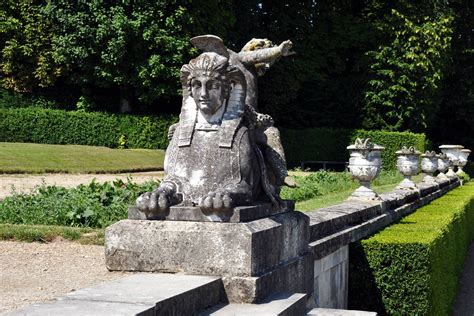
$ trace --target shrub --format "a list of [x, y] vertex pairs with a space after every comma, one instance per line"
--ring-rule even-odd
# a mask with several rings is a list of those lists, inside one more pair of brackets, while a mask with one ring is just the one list
[[474, 183], [470, 183], [454, 190], [442, 197], [421, 208], [398, 223], [388, 227], [372, 237], [350, 246], [349, 308], [358, 309], [375, 311], [382, 315], [449, 315], [458, 289], [458, 279], [461, 272], [469, 244], [474, 237]]
[[295, 180], [298, 185], [297, 188], [282, 187], [281, 197], [284, 199], [289, 199], [297, 201], [304, 201], [326, 193], [349, 189], [355, 185], [350, 179], [350, 175], [345, 172], [329, 172], [322, 170], [303, 176], [294, 176]]
[[374, 143], [386, 147], [382, 154], [383, 164], [383, 168], [387, 170], [392, 170], [396, 169], [396, 156], [395, 152], [405, 146], [413, 146], [423, 152], [425, 149], [425, 144], [426, 138], [424, 134], [416, 134], [408, 132], [396, 132], [353, 130], [321, 128], [314, 128], [302, 130], [282, 129], [281, 132], [282, 143], [286, 153], [288, 165], [292, 167], [297, 166], [303, 161], [317, 160], [338, 161], [348, 161], [349, 155], [346, 147], [355, 141], [356, 138], [371, 138]]
[[38, 225], [57, 225], [81, 227], [90, 227], [103, 228], [116, 221], [127, 218], [127, 207], [133, 204], [138, 195], [146, 191], [150, 191], [158, 186], [158, 182], [149, 182], [140, 185], [119, 180], [101, 184], [93, 182], [70, 189], [54, 186], [40, 186], [35, 193], [30, 195], [24, 194], [15, 194], [0, 201], [0, 223]]
[[474, 178], [474, 162], [468, 161], [468, 162], [464, 168], [463, 167], [463, 171], [467, 173], [470, 177], [470, 178]]
[[177, 117], [171, 116], [154, 117], [110, 114], [96, 112], [70, 111], [34, 108], [0, 109], [0, 141], [9, 142], [26, 142], [50, 144], [70, 144], [100, 146], [115, 148], [119, 146], [121, 140], [125, 136], [127, 148], [165, 149], [167, 145], [167, 132], [170, 125], [177, 121]]

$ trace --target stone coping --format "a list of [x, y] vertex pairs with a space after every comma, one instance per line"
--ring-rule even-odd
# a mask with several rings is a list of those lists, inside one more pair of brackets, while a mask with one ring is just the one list
[[315, 260], [319, 259], [336, 250], [342, 246], [366, 237], [380, 230], [425, 205], [456, 187], [460, 185], [459, 179], [452, 179], [436, 184], [422, 183], [418, 184], [418, 190], [395, 190], [391, 192], [380, 194], [381, 201], [377, 202], [371, 202], [347, 201], [341, 204], [319, 209], [306, 213], [310, 219], [310, 249], [314, 256]]

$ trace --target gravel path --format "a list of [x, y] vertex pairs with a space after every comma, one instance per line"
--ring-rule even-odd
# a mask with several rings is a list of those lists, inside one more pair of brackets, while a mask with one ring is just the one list
[[[83, 245], [76, 243], [62, 240], [58, 240], [50, 243], [27, 243], [7, 241], [0, 241], [0, 313], [16, 309], [37, 302], [44, 301], [59, 297], [74, 290], [87, 287], [123, 276], [123, 272], [107, 272], [104, 261], [104, 246]], [[24, 174], [12, 175], [0, 174], [0, 199], [10, 195], [13, 186], [17, 192], [29, 193], [37, 186], [42, 184], [72, 187], [82, 184], [90, 183], [94, 178], [98, 182], [112, 181], [118, 178], [125, 180], [130, 176], [134, 182], [141, 183], [151, 180], [160, 180], [163, 176], [163, 172], [145, 172], [129, 174], [51, 174], [29, 175]]]
[[104, 246], [81, 245], [73, 242], [59, 240], [54, 242], [44, 244], [40, 243], [28, 243], [5, 241], [0, 241], [0, 313], [13, 310], [33, 303], [53, 299], [75, 290], [95, 285], [104, 281], [115, 279], [124, 276], [124, 272], [107, 272], [104, 261]]
[[73, 187], [82, 184], [90, 183], [94, 178], [98, 182], [103, 182], [112, 181], [118, 178], [124, 180], [128, 177], [132, 178], [134, 182], [141, 183], [151, 180], [160, 180], [163, 176], [163, 172], [140, 172], [142, 173], [122, 174], [41, 174], [37, 175], [21, 174], [0, 174], [0, 199], [12, 194], [12, 189], [14, 188], [16, 192], [29, 193], [36, 187], [42, 184], [63, 186], [64, 187]]

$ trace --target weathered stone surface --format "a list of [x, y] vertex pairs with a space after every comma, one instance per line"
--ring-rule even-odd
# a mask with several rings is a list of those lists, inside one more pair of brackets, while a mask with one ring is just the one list
[[307, 295], [298, 293], [294, 294], [282, 293], [278, 293], [267, 298], [262, 302], [258, 304], [227, 304], [213, 307], [198, 315], [201, 316], [231, 316], [242, 315], [240, 316], [267, 315], [292, 316], [305, 315], [306, 311], [305, 304]]
[[222, 282], [218, 277], [182, 275], [142, 273], [129, 276], [93, 287], [76, 291], [50, 303], [36, 304], [14, 312], [9, 315], [138, 315], [190, 315], [226, 300]]
[[[169, 211], [163, 214], [163, 219], [177, 221], [192, 221], [215, 222], [229, 222], [233, 223], [246, 222], [287, 212], [294, 210], [294, 201], [285, 200], [281, 202], [281, 207], [276, 207], [270, 203], [260, 203], [256, 205], [237, 207], [232, 209], [216, 211], [212, 209], [210, 210], [204, 210], [199, 207], [194, 207], [174, 206], [170, 207]], [[128, 212], [128, 219], [145, 220], [146, 218], [145, 214], [139, 211], [137, 207], [129, 207]]]
[[316, 308], [314, 309], [313, 309], [306, 314], [309, 316], [377, 316], [377, 313], [373, 312], [361, 311], [352, 310], [334, 309], [320, 308]]
[[[291, 54], [292, 43], [288, 40], [276, 45], [265, 39], [253, 39], [238, 53], [227, 48], [219, 37], [211, 35], [193, 37], [190, 43], [204, 52], [181, 68], [181, 81], [183, 94], [182, 105], [179, 122], [170, 127], [169, 134], [170, 142], [166, 152], [164, 167], [166, 176], [155, 191], [143, 193], [136, 201], [137, 208], [144, 213], [147, 219], [160, 220], [164, 219], [226, 222], [232, 219], [236, 222], [251, 220], [249, 212], [237, 212], [237, 219], [231, 209], [241, 206], [250, 206], [260, 203], [271, 203], [274, 207], [263, 212], [259, 210], [253, 213], [261, 217], [270, 210], [286, 209], [279, 197], [279, 191], [287, 176], [286, 161], [278, 130], [273, 125], [273, 119], [269, 116], [257, 112], [257, 72], [261, 75], [275, 62], [282, 57]], [[179, 206], [179, 209], [170, 210], [171, 206]]]
[[347, 147], [350, 152], [349, 169], [353, 177], [359, 181], [360, 187], [354, 191], [348, 200], [361, 201], [377, 201], [379, 196], [370, 187], [370, 182], [378, 176], [380, 172], [382, 163], [381, 154], [384, 149], [384, 147], [374, 144], [371, 142], [370, 138], [365, 139], [357, 138], [354, 144]]
[[[366, 219], [357, 223], [349, 218], [341, 217], [341, 213], [336, 213], [334, 217], [340, 217], [342, 222], [339, 222], [337, 226], [328, 225], [327, 227], [335, 227], [333, 231], [327, 230], [325, 237], [320, 238], [311, 234], [310, 245], [309, 245], [315, 259], [315, 261], [337, 250], [342, 246], [361, 239], [374, 233], [396, 221], [444, 194], [459, 185], [459, 181], [455, 181], [444, 187], [421, 198], [416, 194], [405, 191], [397, 191], [390, 194], [380, 194], [384, 201], [388, 201], [387, 205], [396, 206], [395, 208], [391, 208], [387, 207], [381, 214], [369, 219]], [[319, 210], [307, 213], [312, 220]], [[311, 220], [310, 225], [319, 225], [316, 221]], [[344, 226], [344, 219], [348, 221]]]
[[103, 315], [107, 315], [128, 316], [132, 315], [155, 316], [154, 304], [141, 304], [117, 302], [89, 301], [59, 300], [48, 303], [38, 304], [33, 304], [24, 308], [1, 315], [8, 316], [62, 316], [77, 316], [92, 315], [96, 316]]
[[347, 308], [348, 298], [348, 271], [349, 259], [348, 246], [346, 245], [320, 259], [314, 261], [314, 289], [313, 294], [314, 306], [330, 308]]
[[306, 254], [283, 264], [270, 271], [254, 277], [230, 276], [225, 276], [222, 278], [228, 300], [233, 303], [258, 303], [272, 293], [284, 292], [295, 293], [304, 293], [311, 294], [313, 290], [313, 259], [310, 253]]
[[381, 213], [382, 209], [379, 203], [356, 201], [351, 202], [346, 202], [325, 208], [319, 209], [315, 211], [306, 213], [310, 219], [310, 240], [315, 240], [329, 235], [346, 227], [360, 223], [376, 216]]
[[422, 197], [434, 192], [438, 190], [439, 189], [439, 185], [437, 183], [433, 182], [421, 182], [417, 185], [420, 192], [420, 196]]
[[155, 221], [123, 220], [107, 228], [105, 237], [106, 265], [109, 270], [149, 271], [160, 272], [176, 272], [183, 271], [187, 273], [217, 275], [248, 276], [256, 276], [274, 269], [282, 263], [296, 259], [307, 252], [309, 236], [308, 225], [309, 220], [307, 216], [299, 212], [288, 212], [282, 214], [246, 223], [179, 222], [173, 221]]

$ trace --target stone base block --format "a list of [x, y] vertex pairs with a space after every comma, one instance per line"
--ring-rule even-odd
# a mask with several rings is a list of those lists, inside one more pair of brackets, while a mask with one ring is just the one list
[[309, 296], [313, 291], [313, 259], [311, 254], [308, 253], [292, 261], [281, 265], [272, 270], [255, 277], [229, 276], [222, 277], [226, 294], [230, 303], [255, 303], [260, 302], [272, 293], [280, 293], [284, 292], [295, 293], [307, 293]]
[[257, 276], [272, 270], [283, 263], [292, 261], [308, 252], [309, 228], [309, 218], [302, 213], [293, 211], [246, 223], [183, 222], [171, 221], [124, 220], [107, 227], [105, 239], [106, 267], [110, 270], [160, 272], [182, 272], [194, 274], [245, 276]]

